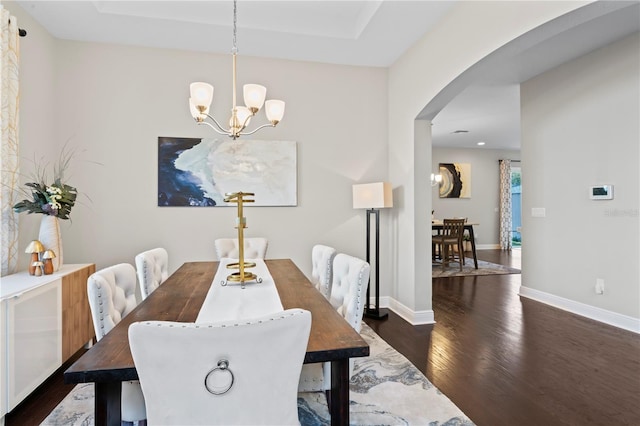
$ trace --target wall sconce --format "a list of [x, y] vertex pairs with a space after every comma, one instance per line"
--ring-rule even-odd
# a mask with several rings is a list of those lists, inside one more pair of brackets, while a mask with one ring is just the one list
[[431, 173], [430, 180], [431, 178], [431, 186], [435, 186], [441, 184], [442, 180], [442, 175], [440, 174], [435, 174]]

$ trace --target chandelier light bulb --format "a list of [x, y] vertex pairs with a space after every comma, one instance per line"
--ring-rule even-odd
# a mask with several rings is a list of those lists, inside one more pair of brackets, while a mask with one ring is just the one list
[[243, 87], [243, 93], [245, 104], [252, 112], [254, 114], [260, 110], [264, 104], [266, 96], [266, 87], [256, 84], [245, 84]]
[[267, 100], [265, 106], [265, 111], [267, 118], [274, 126], [282, 120], [284, 114], [285, 108], [285, 102], [280, 100]]
[[234, 115], [232, 110], [232, 116], [229, 121], [229, 126], [233, 129], [237, 129], [238, 133], [240, 131], [248, 125], [252, 116], [251, 111], [246, 107], [240, 106], [236, 107], [236, 111], [235, 115], [236, 119], [236, 122], [234, 122]]
[[200, 112], [193, 101], [193, 98], [189, 98], [189, 104], [190, 112], [193, 118], [198, 122], [203, 122], [209, 112], [209, 108], [206, 108], [204, 111]]
[[211, 104], [213, 96], [214, 91], [214, 87], [208, 83], [200, 82], [195, 82], [190, 84], [190, 89], [191, 99], [193, 99], [193, 102], [197, 109], [201, 111], [208, 110]]

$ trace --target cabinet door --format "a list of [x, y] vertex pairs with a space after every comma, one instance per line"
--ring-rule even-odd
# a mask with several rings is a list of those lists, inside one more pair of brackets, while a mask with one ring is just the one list
[[61, 324], [61, 278], [50, 283], [13, 297], [7, 300], [7, 329], [8, 411], [10, 411], [58, 368], [61, 364], [61, 343], [62, 339]]

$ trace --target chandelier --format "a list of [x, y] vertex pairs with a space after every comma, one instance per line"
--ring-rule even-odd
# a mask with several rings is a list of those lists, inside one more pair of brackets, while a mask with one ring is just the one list
[[[233, 91], [231, 117], [228, 123], [228, 128], [223, 127], [214, 117], [209, 114], [209, 110], [213, 97], [214, 87], [208, 83], [196, 82], [190, 84], [190, 97], [189, 101], [191, 113], [197, 124], [206, 124], [219, 134], [229, 136], [235, 140], [240, 136], [252, 134], [265, 127], [275, 127], [283, 118], [285, 107], [285, 102], [280, 100], [265, 100], [266, 94], [266, 87], [256, 84], [246, 84], [242, 87], [245, 106], [236, 106], [236, 67], [237, 45], [236, 41], [237, 27], [237, 1], [233, 1], [233, 16], [232, 79]], [[250, 131], [245, 131], [251, 119], [264, 105], [268, 122]], [[205, 121], [208, 117], [214, 124]]]

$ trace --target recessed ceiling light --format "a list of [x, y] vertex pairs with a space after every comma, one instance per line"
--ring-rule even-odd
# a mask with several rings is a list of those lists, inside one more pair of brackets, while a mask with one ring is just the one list
[[479, 142], [476, 144], [479, 146], [484, 146], [485, 144], [485, 142], [481, 142], [483, 141]]

